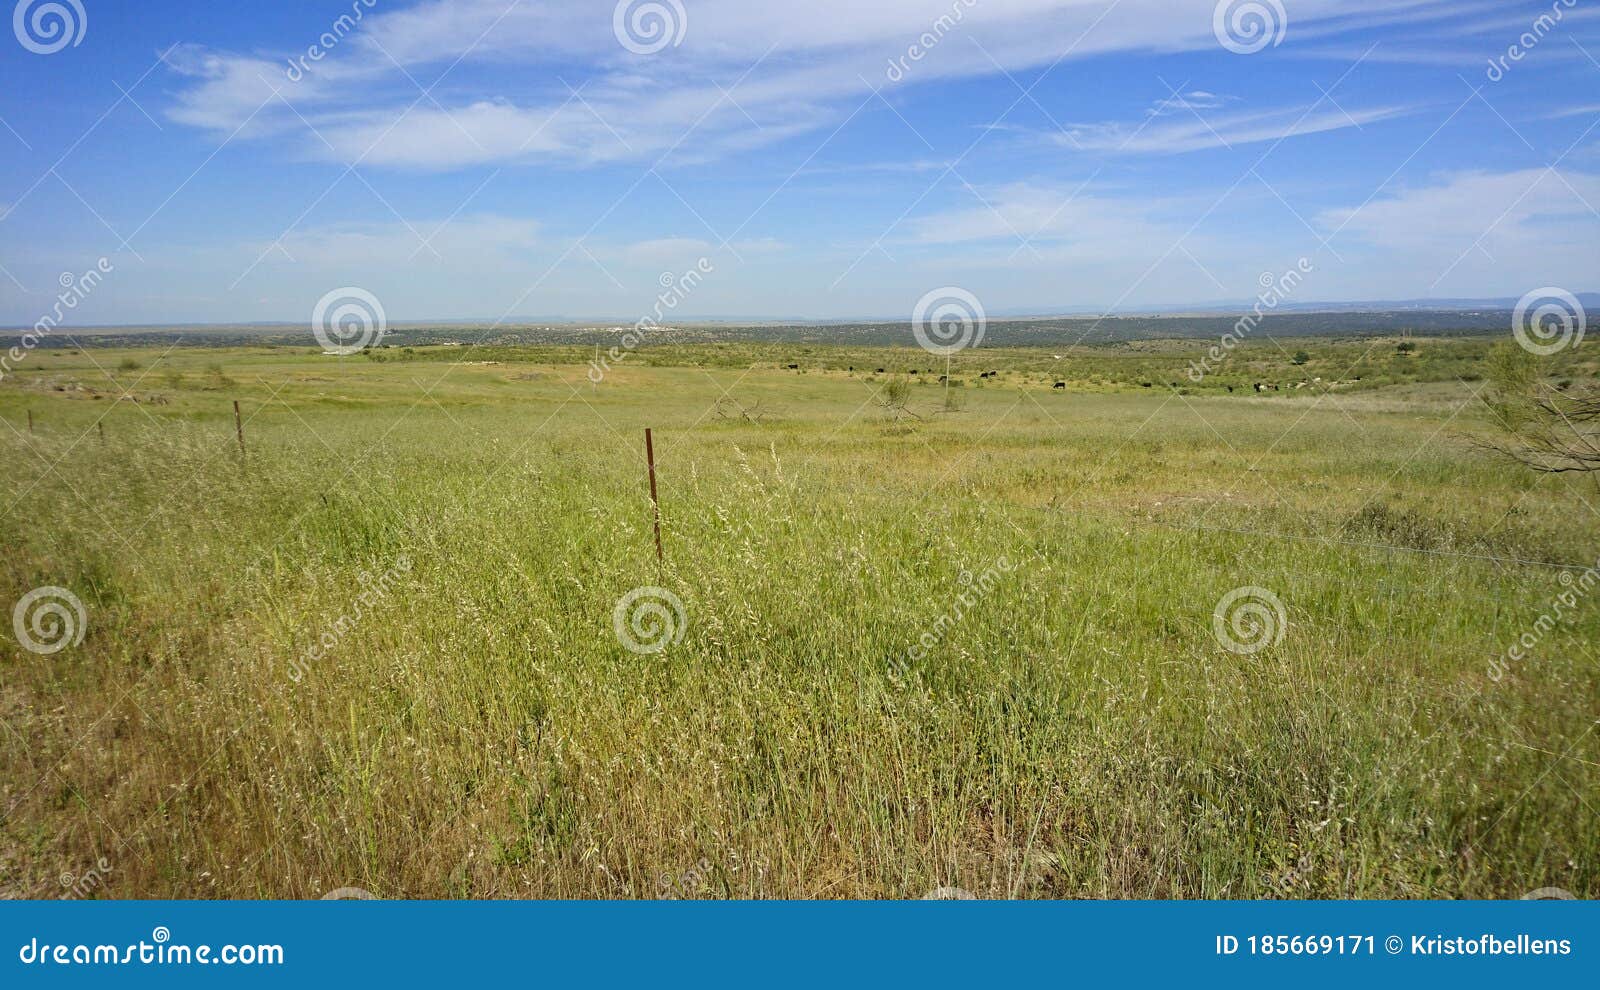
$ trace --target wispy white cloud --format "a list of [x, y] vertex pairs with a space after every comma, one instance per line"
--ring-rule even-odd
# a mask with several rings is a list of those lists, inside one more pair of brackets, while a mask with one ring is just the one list
[[[367, 15], [330, 55], [307, 66], [299, 82], [287, 80], [287, 57], [180, 48], [169, 61], [186, 80], [168, 114], [176, 121], [227, 133], [248, 119], [242, 138], [303, 132], [298, 153], [407, 168], [446, 169], [484, 163], [555, 161], [578, 164], [663, 157], [704, 160], [837, 124], [876, 89], [1042, 68], [1067, 59], [1134, 51], [1218, 50], [1213, 30], [1214, 0], [981, 0], [944, 29], [935, 55], [909, 64], [903, 82], [891, 82], [887, 67], [951, 13], [953, 0], [820, 0], [798, 5], [749, 4], [746, 0], [700, 0], [688, 5], [682, 45], [645, 57], [626, 50], [613, 34], [612, 5], [579, 0], [511, 4], [502, 0], [432, 0], [399, 10]], [[1438, 13], [1453, 6], [1443, 0], [1406, 0], [1379, 11], [1353, 12], [1336, 0], [1299, 0], [1293, 7], [1293, 32], [1330, 26], [1349, 31], [1369, 21]], [[1197, 89], [1156, 110], [1158, 114], [1219, 107], [1221, 98]], [[1321, 118], [1298, 129], [1258, 125], [1269, 136], [1309, 133], [1339, 125]], [[1262, 140], [1240, 122], [1239, 140]], [[1198, 136], [1171, 135], [1179, 144], [1199, 142]], [[425, 98], [414, 83], [428, 87], [443, 79]], [[324, 26], [309, 24], [308, 44]]]
[[1048, 252], [1059, 261], [1071, 258], [1104, 260], [1110, 257], [1153, 259], [1187, 237], [1189, 224], [1178, 218], [1194, 206], [1144, 194], [1091, 193], [1083, 186], [1058, 186], [1023, 182], [970, 190], [972, 205], [923, 215], [907, 221], [904, 243], [919, 246], [946, 246], [993, 242], [1010, 253], [1026, 244], [1030, 255]]
[[442, 220], [419, 220], [321, 226], [297, 230], [276, 241], [248, 245], [270, 264], [283, 263], [319, 269], [417, 265], [477, 269], [487, 266], [514, 266], [524, 261], [530, 252], [541, 247], [540, 224], [535, 220], [489, 215], [471, 215]]
[[1148, 116], [1164, 116], [1184, 111], [1196, 111], [1219, 108], [1237, 99], [1223, 96], [1203, 90], [1191, 90], [1158, 100], [1146, 111]]
[[1049, 135], [1054, 142], [1070, 147], [1099, 152], [1171, 154], [1257, 143], [1363, 126], [1416, 112], [1420, 107], [1400, 105], [1346, 110], [1324, 104], [1320, 107], [1292, 107], [1258, 111], [1206, 115], [1198, 112], [1176, 117], [1164, 112], [1138, 124], [1119, 122], [1067, 125], [1064, 132]]
[[1483, 286], [1564, 284], [1587, 289], [1600, 265], [1600, 240], [1594, 237], [1600, 217], [1600, 175], [1540, 168], [1497, 173], [1474, 171], [1441, 176], [1434, 184], [1394, 191], [1357, 206], [1323, 210], [1314, 221], [1352, 261], [1352, 275], [1358, 272], [1361, 259], [1352, 252], [1350, 242], [1357, 242], [1373, 265], [1396, 280], [1410, 279], [1414, 296], [1433, 286], [1454, 286], [1454, 294], [1483, 294]]

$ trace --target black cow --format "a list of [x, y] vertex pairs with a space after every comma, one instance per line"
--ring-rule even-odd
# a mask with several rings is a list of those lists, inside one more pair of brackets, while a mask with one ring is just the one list
[[1054, 389], [1066, 389], [1066, 383], [1061, 381], [1057, 381], [1053, 386]]

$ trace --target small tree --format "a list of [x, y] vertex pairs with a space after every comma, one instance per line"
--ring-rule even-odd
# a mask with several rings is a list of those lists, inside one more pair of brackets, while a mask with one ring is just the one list
[[1416, 343], [1409, 341], [1403, 341], [1397, 345], [1396, 349], [1397, 353], [1403, 356], [1413, 353], [1416, 349]]
[[910, 382], [904, 378], [896, 376], [888, 379], [878, 397], [879, 403], [897, 419], [904, 415], [909, 415], [917, 419], [922, 418], [907, 408], [911, 392]]
[[1293, 363], [1297, 366], [1305, 365], [1311, 359], [1311, 355], [1306, 351], [1302, 349], [1297, 351], [1292, 358]]
[[1569, 383], [1549, 384], [1547, 361], [1507, 342], [1492, 349], [1488, 358], [1489, 387], [1484, 399], [1500, 430], [1500, 436], [1484, 445], [1539, 473], [1551, 474], [1600, 472], [1600, 390], [1592, 385], [1571, 388]]

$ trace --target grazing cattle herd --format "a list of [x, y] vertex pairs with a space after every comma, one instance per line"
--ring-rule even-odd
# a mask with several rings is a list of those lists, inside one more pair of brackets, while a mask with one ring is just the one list
[[[1253, 392], [1257, 394], [1282, 391], [1285, 387], [1295, 390], [1310, 388], [1330, 388], [1351, 386], [1361, 382], [1363, 378], [1357, 377], [1349, 381], [1338, 381], [1326, 382], [1320, 377], [1281, 384], [1257, 381], [1252, 383]], [[998, 379], [1002, 373], [997, 370], [986, 370], [978, 374], [979, 380]], [[942, 374], [937, 379], [939, 384], [962, 385], [962, 381]], [[1052, 389], [1067, 391], [1068, 382], [1052, 379]], [[783, 366], [786, 370], [802, 372], [800, 363], [790, 363]], [[872, 374], [882, 375], [891, 373], [884, 367], [876, 367]], [[920, 377], [923, 373], [921, 369], [908, 369], [907, 374]], [[1140, 381], [1140, 387], [1148, 389], [1154, 388], [1154, 382]], [[1224, 385], [1226, 392], [1233, 395], [1236, 391], [1236, 385]], [[856, 373], [856, 368], [852, 364], [845, 369], [851, 374]], [[1170, 387], [1176, 390], [1182, 388], [1178, 382], [1171, 382]], [[818, 370], [838, 370], [825, 367]], [[929, 375], [935, 374], [931, 369]]]

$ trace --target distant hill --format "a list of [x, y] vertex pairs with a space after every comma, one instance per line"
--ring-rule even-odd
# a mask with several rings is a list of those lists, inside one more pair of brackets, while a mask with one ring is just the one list
[[[1460, 308], [1439, 308], [1439, 301], [1387, 303], [1379, 307], [1344, 306], [1301, 309], [1286, 306], [1261, 318], [1249, 337], [1379, 336], [1405, 332], [1434, 336], [1509, 333], [1516, 301], [1499, 299]], [[1058, 346], [1077, 343], [1102, 344], [1144, 340], [1218, 338], [1231, 330], [1248, 308], [1115, 316], [989, 317], [983, 342], [991, 346]], [[679, 343], [774, 342], [886, 346], [914, 344], [911, 324], [903, 319], [892, 321], [815, 322], [707, 321], [676, 324], [670, 339]], [[96, 347], [166, 344], [197, 346], [315, 346], [308, 327], [292, 324], [57, 328], [46, 347]], [[495, 326], [482, 322], [392, 323], [383, 343], [400, 346], [459, 343], [611, 345], [626, 331], [624, 322], [518, 322]], [[1586, 309], [1600, 313], [1600, 294], [1588, 293], [1578, 296]], [[0, 344], [8, 348], [20, 341], [22, 330], [0, 332]]]

